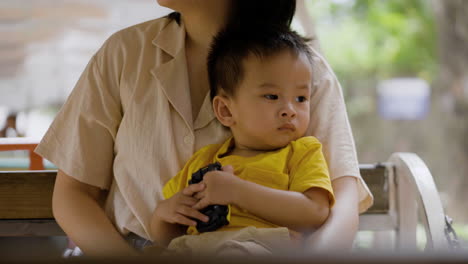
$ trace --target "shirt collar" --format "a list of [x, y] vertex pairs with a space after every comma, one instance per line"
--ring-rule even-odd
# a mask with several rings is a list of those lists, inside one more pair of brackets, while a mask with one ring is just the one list
[[226, 154], [229, 150], [234, 144], [234, 140], [233, 136], [230, 136], [223, 144], [219, 149], [216, 154], [215, 156], [217, 161], [218, 160], [219, 160], [222, 155]]
[[181, 21], [180, 26], [175, 20], [171, 20], [156, 36], [152, 41], [153, 45], [157, 46], [165, 52], [174, 57], [184, 48], [185, 42], [185, 27]]

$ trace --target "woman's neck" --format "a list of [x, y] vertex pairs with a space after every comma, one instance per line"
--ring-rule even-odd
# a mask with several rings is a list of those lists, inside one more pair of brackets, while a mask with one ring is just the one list
[[227, 20], [229, 9], [229, 1], [225, 1], [214, 1], [218, 4], [212, 4], [206, 7], [198, 9], [197, 12], [187, 13], [182, 14], [182, 18], [187, 34], [186, 45], [189, 45], [192, 49], [201, 50], [208, 50], [213, 37], [225, 26]]

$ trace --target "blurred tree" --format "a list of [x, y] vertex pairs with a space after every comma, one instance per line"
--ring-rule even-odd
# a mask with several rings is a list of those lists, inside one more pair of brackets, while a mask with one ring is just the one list
[[465, 0], [433, 0], [437, 21], [439, 49], [439, 59], [443, 70], [439, 72], [439, 86], [446, 90], [451, 98], [453, 112], [459, 116], [468, 114], [468, 107], [467, 103], [468, 99], [468, 2]]
[[[466, 161], [468, 160], [468, 88], [468, 1], [464, 0], [433, 0], [434, 9], [437, 17], [437, 21], [439, 52], [439, 60], [441, 67], [435, 87], [444, 99], [443, 109], [445, 114], [441, 123], [449, 137], [446, 142], [454, 146], [452, 153], [453, 165], [451, 172], [460, 173], [460, 177], [453, 178], [449, 185], [449, 189], [454, 197], [453, 201], [466, 201], [468, 197], [466, 190], [468, 186], [468, 165]], [[466, 210], [466, 208], [461, 209], [456, 205], [450, 205], [456, 210]]]
[[367, 23], [367, 27], [369, 28], [367, 37], [374, 49], [378, 59], [375, 66], [382, 77], [403, 76], [418, 76], [430, 80], [435, 70], [435, 49], [436, 39], [433, 14], [430, 6], [430, 2], [423, 0], [394, 0], [390, 1], [362, 0], [357, 0], [352, 9], [356, 14], [356, 18], [360, 19], [362, 23]]
[[[324, 51], [340, 78], [350, 79], [359, 76], [369, 76], [381, 78], [387, 78], [397, 76], [417, 76], [430, 81], [437, 70], [436, 63], [436, 41], [435, 22], [430, 2], [423, 0], [394, 0], [390, 1], [372, 0], [348, 0], [346, 1], [312, 1], [308, 2], [309, 12], [318, 20], [325, 21], [318, 28], [321, 44]], [[347, 42], [346, 49], [342, 44]]]

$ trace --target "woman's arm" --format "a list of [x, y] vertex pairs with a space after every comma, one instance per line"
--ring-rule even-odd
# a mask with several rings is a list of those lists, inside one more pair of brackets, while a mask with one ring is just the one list
[[318, 252], [331, 251], [336, 252], [337, 250], [346, 251], [351, 250], [358, 228], [359, 220], [358, 205], [359, 201], [358, 197], [357, 180], [355, 177], [347, 176], [349, 177], [341, 177], [332, 181], [332, 184], [335, 196], [335, 204], [331, 211], [330, 215], [325, 223], [315, 232], [306, 239], [305, 244], [306, 251], [314, 251]]
[[79, 181], [59, 170], [55, 184], [52, 204], [54, 217], [64, 231], [80, 248], [84, 252], [86, 256], [129, 256], [138, 255], [137, 251], [130, 246], [115, 228], [103, 210], [102, 205], [106, 193], [97, 187], [86, 184]]
[[169, 223], [165, 221], [161, 218], [155, 215], [154, 215], [151, 222], [150, 227], [151, 231], [151, 235], [154, 239], [154, 242], [158, 245], [166, 247], [168, 246], [171, 240], [184, 234], [184, 229], [188, 228], [181, 225]]

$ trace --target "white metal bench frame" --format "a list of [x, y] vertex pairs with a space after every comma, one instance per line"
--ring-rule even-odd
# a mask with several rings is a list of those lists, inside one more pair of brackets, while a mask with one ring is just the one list
[[[386, 214], [364, 215], [360, 216], [360, 230], [367, 230], [376, 231], [375, 240], [376, 244], [387, 249], [395, 249], [399, 251], [413, 251], [417, 250], [416, 232], [419, 214], [426, 235], [427, 243], [425, 249], [429, 251], [445, 251], [449, 249], [449, 244], [445, 232], [445, 216], [441, 201], [431, 173], [423, 161], [415, 153], [394, 153], [385, 165], [391, 167], [388, 180], [389, 196], [389, 210]], [[389, 231], [395, 232], [395, 242], [391, 237]]]

